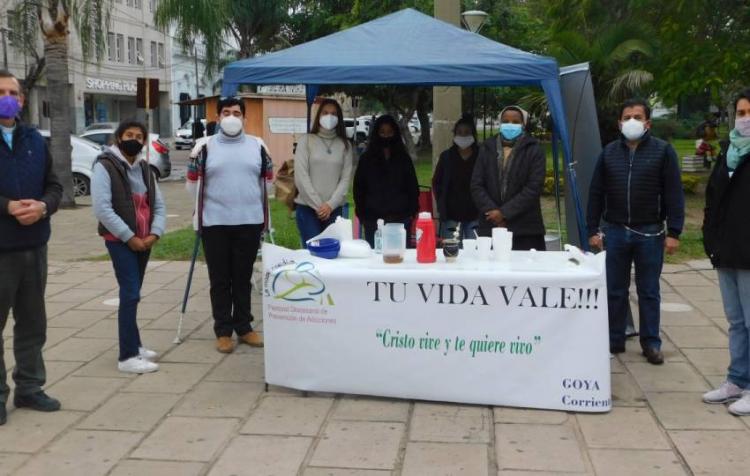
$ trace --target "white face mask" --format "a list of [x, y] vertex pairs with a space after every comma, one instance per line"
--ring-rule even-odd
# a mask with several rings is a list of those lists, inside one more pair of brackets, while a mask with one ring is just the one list
[[220, 124], [222, 130], [226, 135], [234, 137], [238, 135], [242, 132], [243, 128], [243, 121], [239, 117], [231, 116], [227, 116], [222, 119]]
[[750, 137], [750, 117], [742, 117], [744, 118], [739, 118], [735, 120], [735, 128], [741, 136], [746, 137]]
[[624, 136], [630, 141], [634, 141], [639, 139], [645, 134], [646, 130], [644, 123], [641, 121], [640, 121], [633, 118], [621, 123], [621, 131]]
[[331, 130], [335, 129], [338, 124], [338, 116], [331, 114], [324, 114], [319, 119], [319, 123], [323, 128], [327, 130]]
[[473, 136], [457, 136], [454, 136], [453, 142], [460, 148], [463, 149], [469, 148], [472, 144], [473, 145], [475, 141]]

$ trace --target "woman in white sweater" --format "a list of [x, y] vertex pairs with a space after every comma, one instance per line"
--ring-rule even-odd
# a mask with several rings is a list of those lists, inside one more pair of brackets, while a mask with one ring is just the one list
[[342, 110], [338, 102], [332, 99], [325, 99], [318, 108], [310, 133], [303, 136], [298, 140], [295, 156], [295, 184], [298, 192], [295, 215], [303, 246], [306, 247], [306, 241], [317, 235], [341, 215], [351, 179], [354, 148], [347, 139]]

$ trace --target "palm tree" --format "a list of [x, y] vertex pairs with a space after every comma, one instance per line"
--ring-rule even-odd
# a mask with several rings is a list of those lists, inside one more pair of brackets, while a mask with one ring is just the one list
[[[110, 20], [111, 0], [40, 0], [21, 2], [13, 12], [12, 22], [22, 28], [14, 29], [14, 34], [18, 35], [15, 47], [32, 56], [34, 61], [27, 71], [24, 86], [27, 94], [41, 76], [46, 78], [50, 110], [50, 150], [55, 171], [64, 185], [61, 207], [74, 207], [75, 203], [72, 181], [70, 135], [71, 129], [69, 71], [68, 67], [71, 15], [75, 19], [73, 23], [78, 33], [84, 58], [89, 58], [94, 52], [97, 59], [101, 59], [105, 51], [107, 27]], [[38, 55], [35, 45], [39, 30], [30, 27], [30, 18], [36, 18], [41, 31], [44, 45], [43, 56]]]
[[155, 14], [155, 22], [161, 27], [176, 26], [176, 35], [184, 50], [190, 51], [197, 39], [203, 40], [205, 47], [206, 66], [209, 71], [215, 68], [227, 47], [227, 39], [232, 37], [238, 46], [237, 55], [238, 59], [253, 57], [256, 53], [271, 50], [277, 44], [277, 37], [283, 21], [286, 17], [286, 2], [277, 0], [161, 0]]

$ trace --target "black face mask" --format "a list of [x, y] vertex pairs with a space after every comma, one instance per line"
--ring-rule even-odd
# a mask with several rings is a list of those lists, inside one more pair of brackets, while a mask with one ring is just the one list
[[382, 146], [385, 147], [392, 147], [397, 143], [398, 139], [398, 137], [394, 135], [395, 136], [388, 137], [384, 137], [378, 136], [379, 141]]
[[119, 148], [127, 155], [131, 157], [135, 157], [140, 153], [144, 146], [141, 142], [136, 140], [132, 139], [123, 141], [119, 144]]

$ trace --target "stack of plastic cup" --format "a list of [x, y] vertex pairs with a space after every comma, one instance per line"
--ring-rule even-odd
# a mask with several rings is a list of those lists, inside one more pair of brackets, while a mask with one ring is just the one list
[[477, 259], [481, 261], [486, 261], [490, 259], [492, 242], [492, 238], [488, 237], [477, 237]]
[[507, 228], [500, 227], [492, 228], [492, 236], [493, 256], [495, 260], [509, 262], [511, 254], [513, 233], [508, 231]]
[[477, 243], [475, 239], [463, 239], [462, 244], [463, 248], [459, 256], [462, 258], [470, 259], [471, 260], [476, 259], [477, 253]]

